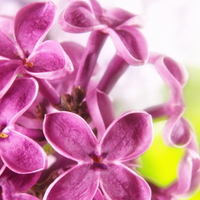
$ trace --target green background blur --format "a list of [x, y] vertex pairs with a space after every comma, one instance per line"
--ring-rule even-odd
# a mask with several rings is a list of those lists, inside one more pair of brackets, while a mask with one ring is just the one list
[[[167, 122], [163, 120], [154, 123], [155, 133], [154, 140], [152, 145], [150, 149], [141, 157], [142, 161], [142, 167], [137, 170], [143, 175], [151, 178], [157, 182], [155, 183], [162, 187], [166, 186], [176, 179], [177, 173], [178, 164], [183, 155], [184, 151], [178, 148], [171, 148], [166, 146], [163, 141], [161, 137], [161, 132], [164, 125]], [[199, 81], [200, 69], [196, 68], [192, 68], [188, 68], [189, 76], [189, 80], [187, 84], [184, 89], [184, 98], [186, 106], [186, 110], [183, 116], [188, 119], [192, 124], [197, 136], [198, 142], [200, 145], [200, 83]], [[200, 200], [200, 190], [190, 198], [190, 200]]]

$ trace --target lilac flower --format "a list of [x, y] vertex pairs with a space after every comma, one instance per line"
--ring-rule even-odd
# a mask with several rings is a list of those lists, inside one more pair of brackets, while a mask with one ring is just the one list
[[63, 50], [59, 43], [52, 40], [42, 42], [53, 22], [55, 14], [55, 6], [51, 1], [43, 3], [33, 3], [26, 6], [21, 9], [17, 14], [15, 18], [14, 25], [14, 37], [16, 41], [12, 39], [2, 31], [0, 31], [0, 56], [6, 58], [6, 60], [0, 60], [0, 72], [1, 76], [0, 83], [1, 86], [0, 91], [0, 96], [3, 96], [14, 80], [19, 73], [25, 74], [36, 77], [40, 79], [57, 79], [63, 77], [67, 74], [72, 71], [72, 64], [68, 57]]
[[163, 137], [165, 141], [168, 145], [179, 146], [185, 147], [190, 141], [191, 139], [190, 127], [188, 123], [182, 116], [184, 112], [185, 108], [183, 100], [183, 88], [187, 80], [188, 76], [187, 72], [186, 72], [185, 68], [171, 58], [159, 54], [151, 53], [149, 60], [149, 64], [150, 63], [154, 64], [157, 71], [163, 80], [170, 89], [170, 93], [169, 100], [165, 103], [161, 105], [158, 105], [154, 107], [146, 109], [147, 112], [151, 114], [154, 118], [162, 116], [167, 116], [168, 120], [164, 128], [163, 133]]
[[27, 110], [32, 103], [36, 97], [38, 89], [38, 86], [35, 80], [30, 78], [21, 78], [16, 80], [9, 90], [7, 92], [1, 99], [0, 104], [0, 154], [1, 158], [7, 167], [13, 171], [17, 173], [30, 173], [39, 171], [45, 169], [47, 165], [46, 155], [40, 145], [28, 137], [19, 132], [15, 130], [15, 123], [20, 116]]
[[99, 186], [105, 197], [109, 199], [142, 199], [146, 200], [150, 199], [151, 193], [147, 184], [142, 178], [129, 168], [122, 163], [136, 158], [146, 151], [150, 145], [152, 140], [152, 130], [151, 117], [147, 113], [141, 112], [128, 112], [115, 120], [111, 124], [107, 129], [101, 141], [98, 142], [89, 126], [82, 118], [75, 114], [63, 111], [50, 114], [46, 114], [44, 122], [44, 132], [48, 142], [52, 145], [54, 149], [62, 155], [77, 162], [78, 164], [58, 177], [49, 187], [45, 193], [44, 200], [57, 199], [65, 199], [67, 195], [67, 199], [75, 199], [88, 200], [94, 197]]
[[62, 13], [59, 20], [59, 24], [64, 31], [74, 33], [80, 33], [99, 30], [110, 35], [118, 52], [123, 59], [130, 64], [136, 65], [140, 65], [147, 61], [148, 54], [146, 41], [142, 35], [136, 28], [143, 25], [142, 17], [132, 14], [122, 9], [118, 8], [107, 10], [103, 9], [100, 5], [96, 0], [90, 0], [91, 6], [89, 6], [86, 2], [82, 1], [72, 1], [66, 9]]
[[85, 91], [93, 71], [98, 57], [101, 49], [108, 35], [110, 35], [112, 39], [117, 50], [117, 54], [119, 54], [123, 62], [133, 65], [141, 65], [146, 62], [148, 57], [148, 53], [147, 42], [143, 36], [137, 28], [142, 24], [140, 17], [132, 14], [122, 9], [116, 8], [112, 10], [104, 10], [96, 0], [90, 0], [91, 6], [89, 6], [86, 2], [82, 1], [72, 1], [69, 5], [61, 14], [59, 19], [59, 23], [62, 29], [67, 32], [76, 33], [81, 33], [89, 31], [93, 31], [90, 36], [84, 53], [82, 57], [82, 60], [74, 83], [75, 87], [82, 87]]
[[40, 172], [33, 173], [29, 174], [17, 174], [5, 167], [5, 165], [4, 165], [1, 170], [0, 173], [0, 199], [13, 200], [11, 199], [18, 200], [39, 200], [39, 199], [31, 195], [24, 193], [22, 192], [24, 192], [34, 185], [38, 180], [41, 174]]

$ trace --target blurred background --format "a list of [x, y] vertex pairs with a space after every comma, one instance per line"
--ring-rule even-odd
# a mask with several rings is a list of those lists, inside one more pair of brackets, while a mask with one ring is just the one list
[[[184, 115], [192, 124], [200, 145], [200, 37], [200, 0], [147, 0], [98, 0], [104, 8], [119, 7], [123, 8], [133, 13], [143, 15], [145, 20], [144, 26], [141, 30], [148, 41], [150, 51], [161, 53], [171, 57], [186, 67], [189, 74], [189, 80], [184, 90], [184, 95], [186, 107], [186, 111]], [[168, 96], [168, 90], [159, 76], [153, 66], [147, 65], [137, 67], [130, 66], [124, 75], [120, 79], [110, 95], [113, 100], [116, 110], [116, 116], [127, 110], [135, 109], [139, 110], [154, 105], [164, 102]], [[178, 164], [183, 154], [183, 150], [167, 147], [163, 142], [161, 136], [161, 131], [166, 121], [155, 122], [155, 137], [152, 147], [142, 157], [142, 167], [138, 170], [145, 176], [150, 177], [160, 186], [165, 187], [176, 179]], [[59, 42], [68, 41], [80, 41], [81, 44], [85, 45], [87, 41], [88, 33], [75, 35], [66, 33], [60, 30], [56, 21], [48, 37]], [[13, 16], [20, 8], [28, 3], [35, 2], [31, 0], [0, 0], [0, 14], [5, 14]], [[108, 39], [98, 61], [100, 67], [106, 67], [115, 51], [112, 41]], [[69, 1], [65, 0], [52, 0], [57, 5], [59, 14], [66, 6]], [[190, 200], [200, 200], [200, 191], [190, 198]]]

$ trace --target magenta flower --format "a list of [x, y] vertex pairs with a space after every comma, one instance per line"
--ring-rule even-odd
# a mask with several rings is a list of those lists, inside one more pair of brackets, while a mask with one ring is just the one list
[[16, 80], [9, 90], [7, 92], [1, 99], [0, 104], [0, 154], [1, 158], [6, 166], [13, 171], [17, 173], [30, 173], [39, 171], [45, 169], [47, 165], [47, 158], [45, 153], [39, 144], [38, 144], [30, 138], [15, 130], [15, 123], [20, 116], [28, 109], [35, 99], [38, 91], [38, 87], [37, 83], [34, 79], [28, 78], [21, 78]]
[[85, 32], [92, 31], [87, 43], [87, 45], [82, 58], [76, 78], [74, 83], [75, 87], [81, 87], [86, 90], [100, 52], [105, 42], [108, 35], [110, 36], [122, 61], [127, 64], [134, 65], [142, 65], [147, 61], [148, 57], [148, 50], [147, 43], [144, 37], [141, 33], [137, 28], [141, 26], [142, 22], [141, 17], [132, 14], [122, 9], [117, 8], [110, 10], [106, 10], [101, 7], [99, 3], [95, 0], [90, 0], [90, 5], [83, 1], [72, 1], [68, 6], [61, 14], [59, 19], [59, 23], [62, 29], [67, 32], [76, 33], [81, 33]]
[[143, 21], [141, 16], [138, 16], [119, 8], [115, 8], [110, 10], [106, 10], [101, 7], [99, 3], [95, 0], [90, 0], [91, 6], [83, 1], [72, 1], [69, 5], [61, 14], [59, 21], [60, 26], [64, 31], [74, 33], [80, 33], [99, 30], [105, 33], [110, 35], [119, 54], [127, 63], [135, 65], [140, 65], [147, 61], [148, 55], [148, 50], [146, 40], [137, 28], [143, 25]]
[[66, 199], [89, 200], [94, 197], [99, 187], [106, 198], [118, 200], [125, 199], [130, 199], [146, 200], [150, 199], [151, 192], [147, 183], [139, 175], [123, 164], [125, 162], [136, 158], [146, 151], [151, 144], [152, 138], [152, 130], [151, 117], [147, 113], [141, 112], [129, 112], [116, 119], [107, 129], [102, 140], [98, 142], [91, 129], [87, 123], [82, 118], [75, 114], [63, 111], [50, 114], [46, 114], [44, 122], [44, 133], [48, 142], [52, 145], [54, 149], [62, 155], [77, 162], [78, 164], [58, 177], [49, 187], [45, 193], [44, 200], [59, 199]]
[[0, 199], [11, 200], [39, 200], [39, 199], [31, 195], [24, 193], [22, 192], [24, 192], [34, 185], [38, 180], [41, 174], [41, 172], [39, 172], [28, 174], [17, 174], [5, 167], [5, 165], [4, 165], [1, 170], [0, 173]]
[[0, 83], [0, 97], [4, 94], [10, 86], [19, 73], [25, 74], [36, 77], [40, 79], [50, 79], [48, 80], [57, 79], [63, 77], [67, 74], [72, 71], [72, 64], [68, 57], [63, 50], [60, 44], [55, 41], [48, 41], [42, 42], [51, 26], [53, 22], [55, 14], [56, 7], [51, 1], [43, 3], [33, 3], [26, 6], [21, 9], [17, 14], [15, 18], [14, 25], [14, 35], [15, 41], [5, 33], [2, 31], [0, 31], [0, 56], [6, 58], [6, 60], [0, 60], [0, 72], [1, 76]]
[[163, 104], [152, 107], [145, 110], [151, 114], [153, 118], [163, 116], [167, 116], [168, 118], [167, 122], [163, 130], [163, 137], [165, 142], [169, 145], [183, 147], [190, 143], [191, 137], [190, 126], [186, 120], [182, 117], [185, 109], [183, 98], [183, 87], [184, 87], [188, 77], [188, 75], [184, 67], [171, 58], [166, 56], [154, 53], [151, 53], [149, 60], [149, 64], [150, 63], [154, 65], [158, 73], [169, 88], [170, 90], [169, 100]]

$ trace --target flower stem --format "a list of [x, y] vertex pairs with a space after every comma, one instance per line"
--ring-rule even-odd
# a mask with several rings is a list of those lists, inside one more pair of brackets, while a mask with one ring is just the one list
[[116, 53], [110, 62], [107, 69], [106, 70], [104, 74], [97, 87], [100, 90], [108, 94], [112, 89], [113, 87], [124, 72], [125, 72], [129, 65], [128, 64], [125, 60]]

